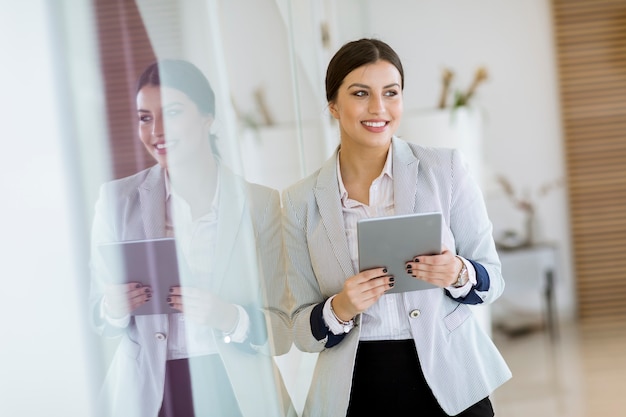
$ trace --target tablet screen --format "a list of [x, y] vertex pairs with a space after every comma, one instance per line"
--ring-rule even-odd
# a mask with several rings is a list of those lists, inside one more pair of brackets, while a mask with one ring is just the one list
[[440, 254], [442, 246], [442, 213], [418, 213], [413, 214], [363, 219], [357, 222], [359, 266], [359, 271], [380, 267], [386, 267], [389, 274], [395, 276], [395, 286], [387, 292], [392, 293], [438, 288], [432, 284], [414, 278], [406, 273], [406, 263], [412, 260], [414, 256]]

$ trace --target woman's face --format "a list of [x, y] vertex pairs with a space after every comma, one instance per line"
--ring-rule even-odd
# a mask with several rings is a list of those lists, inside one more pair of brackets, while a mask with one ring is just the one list
[[137, 107], [139, 134], [140, 139], [148, 151], [163, 168], [172, 167], [181, 162], [189, 161], [189, 158], [199, 155], [207, 155], [203, 152], [211, 152], [209, 137], [210, 127], [213, 120], [211, 115], [202, 114], [195, 103], [184, 93], [174, 88], [146, 85], [137, 93]]
[[401, 83], [401, 76], [397, 68], [387, 61], [380, 60], [376, 62], [359, 67], [348, 74], [344, 79], [337, 93], [337, 98], [328, 105], [332, 115], [339, 121], [340, 127], [342, 148], [346, 146], [373, 147], [388, 146], [400, 122], [403, 111], [403, 101]]

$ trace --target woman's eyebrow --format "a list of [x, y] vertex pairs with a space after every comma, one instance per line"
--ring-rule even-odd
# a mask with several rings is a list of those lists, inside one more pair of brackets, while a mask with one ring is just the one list
[[170, 102], [163, 105], [163, 109], [178, 105], [183, 106], [183, 103], [175, 101], [174, 102]]
[[349, 84], [348, 88], [351, 88], [355, 87], [368, 89], [371, 88], [367, 85], [358, 83], [354, 83], [350, 85]]
[[[358, 83], [354, 83], [350, 85], [349, 84], [348, 88], [358, 87], [359, 88], [369, 89], [372, 88], [367, 85]], [[397, 83], [392, 83], [382, 87], [385, 89], [393, 87], [399, 87], [401, 86]]]

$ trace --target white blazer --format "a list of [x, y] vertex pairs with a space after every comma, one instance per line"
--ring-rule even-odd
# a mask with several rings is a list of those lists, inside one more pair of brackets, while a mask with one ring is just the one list
[[[351, 382], [360, 330], [360, 316], [356, 318], [357, 326], [337, 345], [327, 349], [311, 332], [310, 317], [313, 308], [341, 290], [345, 280], [358, 272], [353, 269], [346, 237], [339, 192], [335, 154], [314, 174], [285, 190], [283, 194], [284, 234], [288, 263], [288, 279], [295, 302], [293, 316], [295, 345], [304, 352], [320, 352], [305, 406], [304, 416], [341, 416], [346, 414], [351, 388]], [[481, 191], [470, 175], [458, 151], [422, 147], [393, 137], [392, 144], [395, 214], [402, 214], [439, 211], [444, 219], [443, 241], [446, 246], [460, 255], [483, 265], [489, 274], [490, 285], [487, 291], [478, 293], [485, 303], [491, 303], [501, 295], [504, 285], [499, 262], [492, 236], [492, 226], [488, 218]], [[457, 414], [484, 398], [511, 377], [510, 371], [497, 349], [475, 319], [470, 308], [445, 295], [444, 289], [436, 289], [403, 293], [404, 304], [420, 361], [426, 380], [444, 411], [451, 415]], [[416, 308], [422, 313], [416, 318], [409, 319], [408, 313]]]
[[[100, 318], [99, 312], [106, 276], [96, 247], [97, 243], [165, 237], [165, 172], [157, 165], [129, 177], [102, 185], [93, 226], [91, 314], [95, 328], [101, 335], [122, 337], [106, 378], [100, 398], [103, 415], [156, 417], [162, 401], [167, 353], [168, 315], [135, 316], [127, 328], [117, 328]], [[291, 305], [283, 270], [279, 195], [277, 191], [247, 183], [223, 167], [220, 172], [220, 199], [214, 276], [220, 281], [213, 284], [221, 298], [245, 306], [257, 306], [265, 309], [275, 354], [287, 353], [291, 345], [290, 319], [278, 311], [279, 306]], [[269, 416], [296, 415], [271, 356], [245, 352], [234, 344], [218, 343], [218, 349], [243, 416]], [[154, 337], [159, 333], [167, 337]]]

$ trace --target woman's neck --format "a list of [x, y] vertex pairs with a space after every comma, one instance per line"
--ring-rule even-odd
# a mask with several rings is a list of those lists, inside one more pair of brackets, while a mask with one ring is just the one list
[[365, 183], [369, 186], [373, 180], [377, 178], [382, 171], [385, 164], [390, 144], [386, 147], [367, 148], [350, 146], [346, 146], [342, 143], [339, 156], [340, 160], [341, 173], [344, 183]]
[[386, 147], [368, 148], [356, 148], [349, 146], [346, 147], [342, 144], [339, 155], [340, 167], [343, 184], [348, 193], [349, 197], [364, 204], [369, 205], [369, 190], [372, 183], [380, 174], [384, 167], [390, 145]]

